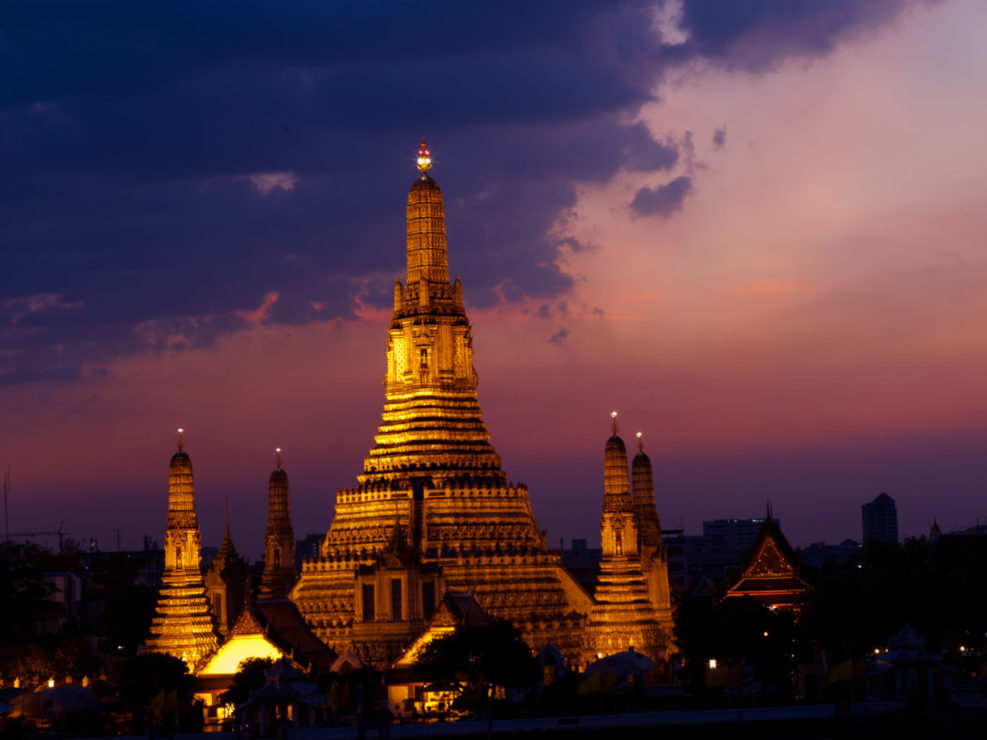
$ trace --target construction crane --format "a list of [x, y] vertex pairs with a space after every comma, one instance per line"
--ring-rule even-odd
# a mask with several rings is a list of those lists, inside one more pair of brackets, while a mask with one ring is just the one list
[[58, 530], [50, 531], [33, 531], [8, 533], [7, 538], [8, 542], [12, 538], [22, 537], [51, 536], [57, 535], [59, 540], [59, 553], [63, 552], [63, 541], [65, 536], [70, 534], [63, 530], [64, 522], [60, 522]]

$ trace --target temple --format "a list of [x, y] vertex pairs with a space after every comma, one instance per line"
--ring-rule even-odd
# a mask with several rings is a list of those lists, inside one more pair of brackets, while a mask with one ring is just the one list
[[612, 412], [612, 433], [604, 448], [604, 495], [601, 522], [602, 557], [594, 605], [590, 613], [587, 627], [590, 643], [603, 655], [634, 649], [656, 658], [666, 658], [670, 647], [672, 620], [666, 561], [661, 545], [660, 526], [654, 501], [652, 468], [641, 444], [634, 462], [634, 494], [630, 491], [626, 446], [617, 433], [616, 412]]
[[218, 645], [218, 638], [207, 595], [201, 565], [201, 538], [194, 505], [194, 483], [190, 458], [184, 450], [183, 431], [179, 429], [178, 450], [171, 458], [169, 473], [168, 513], [164, 544], [165, 554], [165, 567], [150, 636], [145, 643], [146, 651], [167, 653], [184, 660], [193, 669], [214, 653]]
[[763, 525], [755, 541], [740, 567], [739, 572], [728, 585], [722, 599], [750, 597], [775, 610], [791, 611], [798, 615], [803, 601], [812, 589], [799, 575], [797, 557], [772, 515], [769, 505]]
[[[548, 647], [572, 666], [584, 666], [600, 654], [634, 649], [660, 661], [669, 655], [672, 625], [666, 562], [655, 501], [651, 464], [640, 443], [629, 478], [626, 449], [614, 423], [606, 448], [601, 531], [604, 553], [598, 581], [592, 594], [563, 567], [559, 551], [549, 549], [533, 514], [525, 484], [510, 482], [484, 423], [478, 399], [471, 330], [459, 277], [450, 280], [442, 190], [430, 175], [431, 155], [423, 140], [417, 161], [420, 173], [407, 194], [406, 277], [395, 282], [393, 311], [387, 335], [383, 412], [376, 436], [353, 487], [337, 490], [334, 517], [316, 557], [306, 559], [296, 573], [287, 476], [278, 457], [270, 477], [264, 567], [256, 604], [238, 622], [227, 600], [212, 599], [219, 628], [239, 645], [223, 649], [226, 656], [242, 656], [242, 646], [251, 644], [263, 618], [298, 637], [299, 649], [317, 638], [336, 653], [382, 669], [408, 658], [407, 648], [448, 627], [443, 603], [471, 603], [489, 619], [510, 619], [535, 651]], [[191, 664], [215, 649], [216, 641], [196, 559], [194, 568], [187, 555], [182, 610], [186, 636], [210, 634], [195, 653], [181, 645]], [[226, 529], [223, 569], [235, 559]], [[187, 553], [198, 553], [198, 527], [184, 546]], [[188, 467], [188, 507], [191, 511], [191, 471]], [[279, 646], [264, 644], [269, 654]]]
[[419, 154], [420, 175], [411, 186], [407, 201], [407, 282], [394, 284], [394, 310], [388, 334], [384, 408], [378, 432], [355, 487], [337, 491], [334, 519], [316, 559], [307, 560], [291, 596], [315, 632], [337, 651], [350, 646], [364, 659], [392, 662], [425, 628], [446, 593], [471, 591], [491, 616], [512, 619], [535, 644], [553, 640], [576, 661], [582, 653], [580, 628], [593, 600], [562, 566], [558, 553], [547, 549], [543, 532], [537, 526], [524, 484], [509, 482], [483, 421], [477, 395], [477, 375], [473, 366], [472, 337], [459, 277], [450, 283], [442, 191], [429, 174], [430, 152], [423, 142]]

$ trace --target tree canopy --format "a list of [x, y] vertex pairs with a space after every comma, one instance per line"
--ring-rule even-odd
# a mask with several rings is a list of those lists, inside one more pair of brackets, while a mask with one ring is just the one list
[[416, 663], [416, 672], [425, 680], [434, 684], [448, 684], [458, 692], [464, 706], [474, 708], [485, 705], [490, 687], [517, 688], [533, 685], [538, 679], [537, 662], [521, 634], [510, 622], [499, 620], [483, 625], [458, 625], [453, 632], [435, 639], [424, 648]]

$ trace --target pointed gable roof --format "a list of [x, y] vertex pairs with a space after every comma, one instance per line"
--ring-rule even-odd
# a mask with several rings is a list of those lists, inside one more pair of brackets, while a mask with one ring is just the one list
[[772, 607], [791, 606], [812, 588], [798, 576], [797, 557], [775, 520], [768, 514], [753, 545], [742, 563], [739, 575], [728, 588], [723, 598], [750, 596]]

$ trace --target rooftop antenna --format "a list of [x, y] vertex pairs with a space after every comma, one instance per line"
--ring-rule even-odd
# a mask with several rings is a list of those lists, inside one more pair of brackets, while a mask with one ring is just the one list
[[3, 483], [4, 504], [5, 524], [5, 541], [9, 542], [10, 538], [9, 527], [8, 495], [10, 488], [10, 468], [9, 465], [6, 471], [5, 471]]

